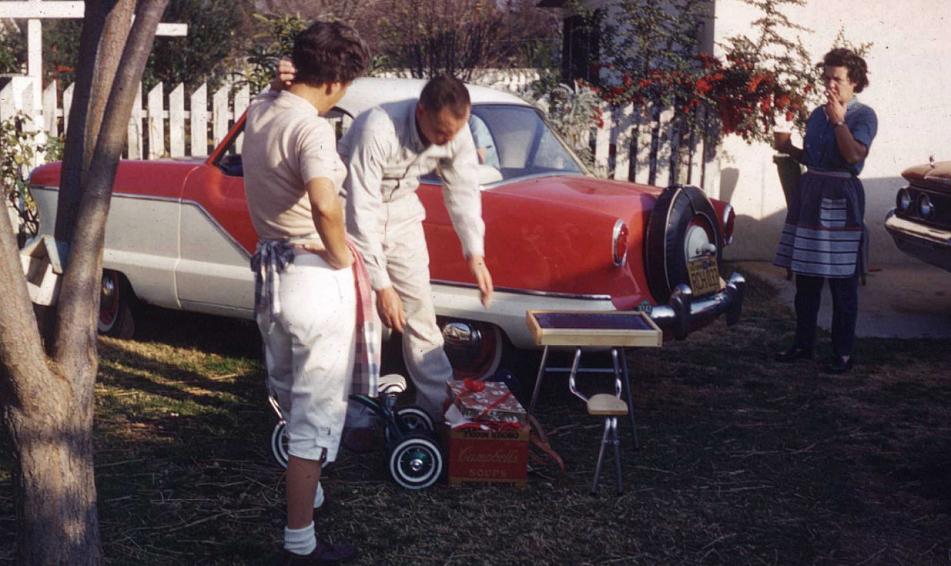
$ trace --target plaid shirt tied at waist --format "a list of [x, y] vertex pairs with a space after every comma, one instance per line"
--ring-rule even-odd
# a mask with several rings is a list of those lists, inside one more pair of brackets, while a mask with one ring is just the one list
[[[354, 258], [353, 269], [356, 297], [356, 315], [355, 360], [350, 394], [360, 394], [376, 397], [378, 393], [378, 383], [380, 372], [380, 345], [382, 330], [375, 308], [375, 303], [368, 273], [362, 257], [351, 241], [346, 242]], [[260, 240], [250, 263], [255, 276], [255, 313], [258, 323], [269, 332], [273, 329], [275, 316], [281, 313], [280, 294], [280, 274], [294, 261], [296, 245], [289, 240]]]

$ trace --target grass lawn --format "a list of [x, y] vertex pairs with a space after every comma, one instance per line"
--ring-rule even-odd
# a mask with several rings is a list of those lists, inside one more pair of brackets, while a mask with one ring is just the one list
[[[329, 503], [317, 522], [320, 536], [357, 542], [363, 564], [668, 564], [672, 563], [775, 564], [823, 563], [949, 564], [951, 549], [951, 342], [859, 339], [856, 368], [844, 377], [820, 374], [814, 362], [783, 366], [771, 363], [771, 353], [789, 342], [793, 316], [766, 284], [753, 279], [742, 323], [726, 331], [721, 323], [661, 349], [631, 354], [641, 451], [632, 452], [630, 429], [621, 424], [625, 494], [616, 496], [608, 467], [598, 496], [588, 494], [602, 427], [568, 392], [564, 376], [546, 379], [537, 416], [569, 467], [565, 479], [534, 475], [524, 491], [501, 487], [451, 488], [443, 484], [419, 494], [401, 490], [385, 478], [383, 450], [359, 455], [345, 453], [324, 478]], [[103, 543], [109, 564], [270, 564], [280, 546], [284, 520], [282, 471], [271, 459], [268, 442], [273, 423], [257, 358], [258, 338], [254, 325], [230, 320], [149, 309], [140, 320], [137, 341], [101, 339], [101, 375], [97, 386], [96, 467]], [[0, 560], [12, 562], [15, 531], [9, 449], [0, 454]]]

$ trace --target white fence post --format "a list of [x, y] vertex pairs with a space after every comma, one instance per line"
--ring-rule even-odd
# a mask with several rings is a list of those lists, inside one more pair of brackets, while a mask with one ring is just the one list
[[628, 104], [618, 111], [617, 124], [617, 134], [616, 145], [615, 166], [613, 178], [616, 180], [627, 181], [631, 176], [631, 165], [630, 161], [633, 125], [633, 104]]
[[181, 83], [173, 89], [169, 96], [169, 153], [171, 157], [181, 157], [185, 156], [185, 120], [184, 97], [184, 85]]
[[50, 137], [58, 137], [57, 96], [57, 81], [53, 80], [43, 91], [42, 96], [42, 110], [45, 121], [46, 131]]
[[15, 115], [16, 109], [13, 97], [13, 84], [12, 81], [6, 84], [0, 91], [0, 121], [4, 121]]
[[228, 100], [228, 96], [229, 86], [223, 86], [213, 94], [212, 101], [212, 125], [213, 142], [216, 147], [227, 134], [228, 128], [228, 123], [230, 116]]
[[189, 156], [203, 156], [208, 155], [208, 131], [207, 86], [204, 82], [198, 89], [193, 92], [190, 98], [190, 131], [191, 135]]
[[159, 82], [148, 94], [147, 98], [148, 118], [148, 140], [149, 144], [148, 153], [148, 159], [157, 159], [165, 155], [164, 124], [163, 83]]
[[[248, 107], [250, 102], [250, 88], [246, 83], [235, 93], [234, 100], [234, 113], [233, 115], [235, 123], [238, 120]], [[235, 146], [237, 152], [240, 153], [242, 151], [243, 143], [243, 135], [240, 135], [236, 141]]]
[[71, 108], [75, 84], [71, 84], [65, 89], [64, 89], [62, 102], [63, 110], [63, 133], [65, 137], [68, 130], [69, 116]]
[[597, 129], [595, 136], [595, 149], [594, 154], [595, 174], [601, 177], [607, 177], [608, 173], [609, 161], [610, 137], [612, 126], [612, 114], [610, 106], [604, 104], [601, 111], [602, 123]]
[[142, 123], [143, 113], [141, 104], [142, 102], [142, 89], [140, 84], [137, 89], [131, 113], [128, 131], [127, 141], [128, 159], [142, 159]]

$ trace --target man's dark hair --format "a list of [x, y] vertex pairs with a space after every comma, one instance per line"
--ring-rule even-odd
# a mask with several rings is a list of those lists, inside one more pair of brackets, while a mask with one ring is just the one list
[[824, 57], [822, 62], [817, 66], [822, 67], [828, 66], [835, 67], [846, 67], [849, 80], [855, 84], [854, 91], [857, 93], [861, 92], [869, 83], [867, 65], [864, 59], [853, 51], [845, 48], [835, 48], [828, 52]]
[[295, 39], [292, 56], [293, 63], [296, 68], [295, 82], [301, 82], [312, 86], [334, 82], [349, 83], [366, 71], [370, 57], [368, 48], [357, 32], [348, 25], [338, 22], [328, 22], [318, 21], [299, 33]]
[[463, 118], [469, 110], [471, 103], [468, 91], [462, 81], [456, 78], [448, 76], [439, 76], [430, 80], [425, 86], [420, 94], [419, 103], [429, 112], [437, 113], [448, 107], [455, 118]]

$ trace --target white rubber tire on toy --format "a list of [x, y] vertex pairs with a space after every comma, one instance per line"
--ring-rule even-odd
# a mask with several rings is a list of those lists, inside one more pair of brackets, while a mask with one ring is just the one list
[[438, 447], [434, 441], [423, 435], [410, 435], [391, 448], [388, 453], [388, 467], [390, 475], [397, 484], [406, 489], [413, 490], [421, 490], [432, 486], [441, 476], [443, 468], [443, 457]]
[[270, 443], [273, 456], [277, 463], [282, 467], [286, 469], [288, 464], [287, 437], [286, 432], [286, 423], [282, 420], [276, 424], [272, 432]]

